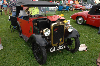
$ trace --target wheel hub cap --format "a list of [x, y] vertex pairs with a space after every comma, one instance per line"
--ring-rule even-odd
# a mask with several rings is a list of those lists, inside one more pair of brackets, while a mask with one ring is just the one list
[[83, 22], [83, 18], [81, 17], [79, 18], [78, 19], [78, 24], [82, 24]]

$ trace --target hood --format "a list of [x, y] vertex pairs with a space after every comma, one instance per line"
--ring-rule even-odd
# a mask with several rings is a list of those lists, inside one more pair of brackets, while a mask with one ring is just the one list
[[80, 13], [88, 13], [90, 11], [83, 11], [81, 12], [77, 12]]
[[51, 16], [47, 16], [47, 18], [51, 21], [56, 21], [59, 17], [61, 19], [65, 19], [65, 18], [58, 15], [55, 15]]

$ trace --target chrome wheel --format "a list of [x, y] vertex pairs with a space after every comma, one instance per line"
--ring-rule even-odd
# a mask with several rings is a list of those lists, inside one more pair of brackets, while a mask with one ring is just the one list
[[85, 22], [84, 21], [83, 17], [77, 17], [76, 20], [77, 24], [81, 25]]

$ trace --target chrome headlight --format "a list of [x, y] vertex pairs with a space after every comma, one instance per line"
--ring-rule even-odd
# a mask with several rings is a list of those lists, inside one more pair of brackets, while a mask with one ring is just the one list
[[68, 31], [71, 32], [73, 31], [73, 27], [70, 25], [69, 24]]
[[65, 22], [65, 26], [71, 25], [70, 24], [70, 20], [67, 20], [67, 22]]
[[43, 30], [43, 34], [46, 36], [49, 36], [50, 34], [50, 29], [47, 28]]

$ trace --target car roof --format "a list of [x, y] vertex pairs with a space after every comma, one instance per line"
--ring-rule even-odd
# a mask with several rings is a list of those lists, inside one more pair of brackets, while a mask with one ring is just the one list
[[47, 1], [30, 1], [24, 0], [20, 0], [16, 2], [16, 6], [22, 6], [20, 5], [31, 7], [54, 7], [59, 5], [57, 4], [51, 3]]
[[100, 3], [96, 5], [93, 5], [91, 9], [88, 13], [88, 14], [93, 15], [94, 15], [95, 11], [96, 8], [100, 8]]

